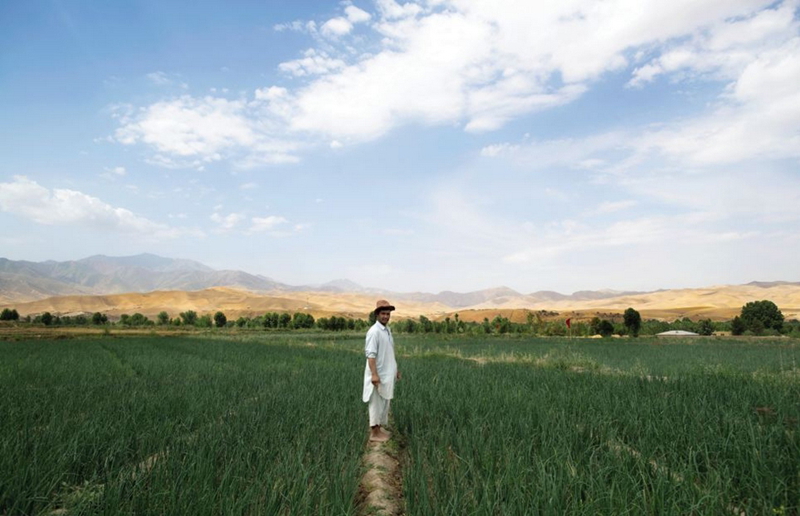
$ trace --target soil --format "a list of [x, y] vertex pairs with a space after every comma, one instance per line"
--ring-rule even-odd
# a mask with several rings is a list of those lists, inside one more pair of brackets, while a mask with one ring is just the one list
[[400, 464], [397, 454], [392, 450], [393, 445], [391, 440], [385, 443], [377, 442], [368, 442], [366, 451], [363, 458], [365, 470], [360, 482], [359, 503], [359, 513], [363, 515], [398, 516], [404, 514], [400, 468]]

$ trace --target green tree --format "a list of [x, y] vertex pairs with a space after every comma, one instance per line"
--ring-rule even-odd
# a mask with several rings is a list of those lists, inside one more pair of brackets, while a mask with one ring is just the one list
[[735, 316], [731, 323], [731, 331], [732, 335], [741, 335], [745, 332], [747, 328], [742, 320], [739, 316]]
[[634, 337], [638, 337], [642, 322], [640, 313], [636, 310], [632, 308], [629, 308], [624, 311], [623, 318], [624, 324], [628, 331], [628, 333]]
[[19, 319], [19, 315], [16, 309], [4, 308], [0, 314], [0, 320], [11, 321], [16, 321]]
[[713, 322], [709, 319], [706, 319], [698, 321], [698, 331], [699, 335], [708, 336], [712, 335], [714, 332], [714, 327]]
[[766, 329], [771, 329], [780, 332], [783, 326], [784, 320], [784, 316], [774, 302], [767, 300], [748, 302], [748, 303], [742, 307], [740, 318], [746, 329], [751, 331], [757, 335], [761, 333]]
[[162, 311], [157, 314], [157, 324], [160, 325], [166, 325], [170, 322], [170, 318], [168, 313], [166, 311]]
[[135, 313], [130, 319], [129, 324], [132, 326], [144, 326], [154, 324], [147, 317], [140, 313]]
[[220, 311], [217, 311], [214, 315], [214, 323], [216, 327], [220, 328], [225, 326], [227, 322], [227, 319], [224, 313]]
[[54, 317], [53, 316], [50, 312], [44, 312], [41, 316], [41, 321], [43, 324], [47, 326], [51, 325], [54, 321]]
[[202, 316], [198, 317], [195, 323], [196, 326], [202, 328], [211, 328], [213, 323], [212, 324], [212, 319], [210, 315], [207, 314]]
[[609, 320], [603, 319], [599, 321], [597, 328], [597, 332], [604, 337], [609, 337], [613, 334], [614, 330], [614, 325]]
[[91, 320], [93, 325], [103, 325], [107, 323], [108, 321], [108, 317], [104, 314], [99, 312], [95, 312], [92, 316]]
[[187, 310], [186, 312], [181, 312], [179, 315], [182, 321], [182, 325], [196, 325], [198, 317], [196, 312], [191, 310]]

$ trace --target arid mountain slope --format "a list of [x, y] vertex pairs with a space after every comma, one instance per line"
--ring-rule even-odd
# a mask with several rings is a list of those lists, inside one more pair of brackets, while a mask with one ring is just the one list
[[[747, 285], [675, 290], [620, 296], [596, 300], [571, 300], [567, 299], [544, 301], [526, 296], [504, 296], [468, 307], [455, 307], [436, 302], [426, 302], [404, 299], [400, 296], [392, 300], [397, 307], [396, 318], [425, 316], [438, 319], [458, 313], [463, 320], [482, 320], [499, 314], [519, 322], [524, 321], [528, 311], [558, 312], [563, 317], [570, 316], [585, 318], [598, 314], [622, 313], [627, 307], [635, 307], [644, 317], [668, 320], [684, 317], [722, 320], [733, 318], [745, 303], [768, 298], [780, 307], [786, 318], [800, 318], [800, 284], [779, 284], [767, 286]], [[47, 312], [62, 314], [102, 312], [114, 317], [124, 313], [132, 314], [138, 312], [151, 317], [164, 310], [175, 318], [181, 311], [192, 310], [202, 314], [222, 310], [229, 318], [257, 315], [270, 311], [310, 313], [316, 317], [335, 315], [364, 319], [375, 304], [375, 294], [281, 291], [262, 293], [224, 287], [218, 287], [196, 291], [167, 291], [106, 295], [59, 296], [31, 302], [11, 304], [0, 303], [0, 308], [7, 306], [15, 308], [23, 315]]]

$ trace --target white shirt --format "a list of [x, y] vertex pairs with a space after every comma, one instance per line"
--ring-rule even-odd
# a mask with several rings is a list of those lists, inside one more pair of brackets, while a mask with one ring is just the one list
[[[365, 354], [367, 358], [375, 358], [377, 370], [380, 381], [378, 392], [382, 398], [389, 400], [393, 398], [393, 393], [397, 371], [393, 339], [390, 329], [377, 321], [367, 332], [365, 346]], [[365, 369], [362, 401], [368, 402], [374, 388], [372, 381], [372, 374], [367, 360]]]

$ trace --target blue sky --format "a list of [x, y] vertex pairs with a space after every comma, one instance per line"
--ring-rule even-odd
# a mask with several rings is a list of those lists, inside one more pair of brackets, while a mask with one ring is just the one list
[[261, 274], [292, 284], [314, 284], [341, 278], [396, 291], [466, 291], [505, 285], [523, 292], [606, 288], [643, 290], [800, 279], [800, 25], [798, 0], [778, 2], [747, 0], [632, 0], [535, 2], [510, 0], [238, 1], [233, 2], [9, 0], [0, 9], [0, 256], [34, 261], [79, 259], [93, 254], [126, 255], [147, 252]]

